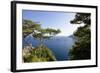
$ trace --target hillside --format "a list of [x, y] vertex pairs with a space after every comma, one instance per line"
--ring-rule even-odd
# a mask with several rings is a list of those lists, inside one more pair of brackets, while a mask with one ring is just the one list
[[51, 50], [42, 44], [40, 45], [35, 48], [32, 47], [31, 50], [28, 46], [28, 48], [24, 48], [23, 51], [23, 62], [43, 62], [52, 61], [56, 61], [56, 59], [54, 55]]

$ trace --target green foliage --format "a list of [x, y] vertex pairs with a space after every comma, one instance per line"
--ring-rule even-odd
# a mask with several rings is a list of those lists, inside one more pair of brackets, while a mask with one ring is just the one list
[[35, 32], [34, 31], [33, 37], [39, 39], [42, 44], [43, 42], [44, 39], [48, 39], [61, 32], [59, 29], [55, 30], [56, 29], [47, 28], [45, 29], [41, 28], [41, 29]]
[[54, 55], [51, 50], [42, 44], [37, 47], [33, 49], [32, 50], [30, 53], [30, 55], [28, 57], [24, 56], [23, 55], [24, 62], [41, 62], [52, 61], [56, 61], [56, 59]]
[[77, 22], [80, 22], [86, 24], [82, 27], [79, 27], [75, 33], [74, 34], [74, 35], [77, 39], [75, 43], [75, 45], [73, 45], [72, 49], [70, 51], [70, 59], [75, 60], [88, 59], [92, 58], [91, 57], [91, 35], [90, 22], [91, 21], [90, 18], [90, 14], [86, 13], [77, 13], [74, 20], [70, 22], [73, 23], [77, 24]]
[[23, 36], [24, 38], [35, 31], [35, 30], [39, 30], [40, 28], [40, 24], [33, 22], [29, 20], [23, 20]]
[[74, 16], [76, 17], [71, 21], [70, 22], [74, 24], [79, 24], [83, 23], [87, 25], [90, 25], [91, 23], [91, 17], [90, 19], [91, 15], [90, 13], [78, 13]]
[[48, 38], [52, 37], [61, 32], [59, 29], [55, 30], [57, 29], [47, 28], [42, 28], [40, 25], [40, 24], [33, 22], [30, 20], [23, 20], [23, 36], [24, 38], [30, 34], [32, 34], [34, 38], [39, 39], [42, 44], [44, 39], [48, 39]]

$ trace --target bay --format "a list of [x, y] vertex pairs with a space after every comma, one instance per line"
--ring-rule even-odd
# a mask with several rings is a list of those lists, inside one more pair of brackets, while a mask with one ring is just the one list
[[[66, 37], [68, 36], [55, 36], [57, 37], [53, 37], [50, 39], [45, 39], [44, 43], [43, 44], [51, 50], [55, 56], [57, 60], [58, 61], [62, 61], [70, 59], [69, 58], [69, 49], [71, 49], [75, 42], [74, 38], [71, 36]], [[28, 44], [32, 44], [33, 47], [35, 47], [39, 45], [40, 44], [39, 40], [36, 39], [31, 36], [29, 36], [25, 38], [25, 42], [26, 40]], [[24, 45], [27, 43], [23, 42]]]

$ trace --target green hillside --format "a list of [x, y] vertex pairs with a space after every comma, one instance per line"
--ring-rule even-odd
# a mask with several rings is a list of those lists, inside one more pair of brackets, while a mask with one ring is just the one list
[[[24, 51], [23, 60], [25, 62], [43, 62], [52, 61], [56, 61], [56, 59], [54, 55], [51, 50], [42, 44], [34, 48], [27, 50], [27, 52]], [[23, 48], [23, 50], [24, 50], [24, 49]]]

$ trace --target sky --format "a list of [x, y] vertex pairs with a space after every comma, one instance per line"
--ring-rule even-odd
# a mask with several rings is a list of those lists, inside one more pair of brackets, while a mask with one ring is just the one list
[[22, 13], [22, 19], [30, 20], [34, 22], [39, 22], [39, 25], [40, 23], [42, 28], [47, 28], [60, 29], [61, 31], [62, 32], [56, 35], [59, 36], [69, 36], [73, 34], [73, 31], [74, 33], [77, 29], [77, 27], [85, 25], [83, 24], [79, 24], [81, 25], [77, 24], [71, 24], [70, 21], [74, 19], [76, 13], [66, 12], [61, 12], [47, 11], [43, 11], [29, 10], [23, 10]]

